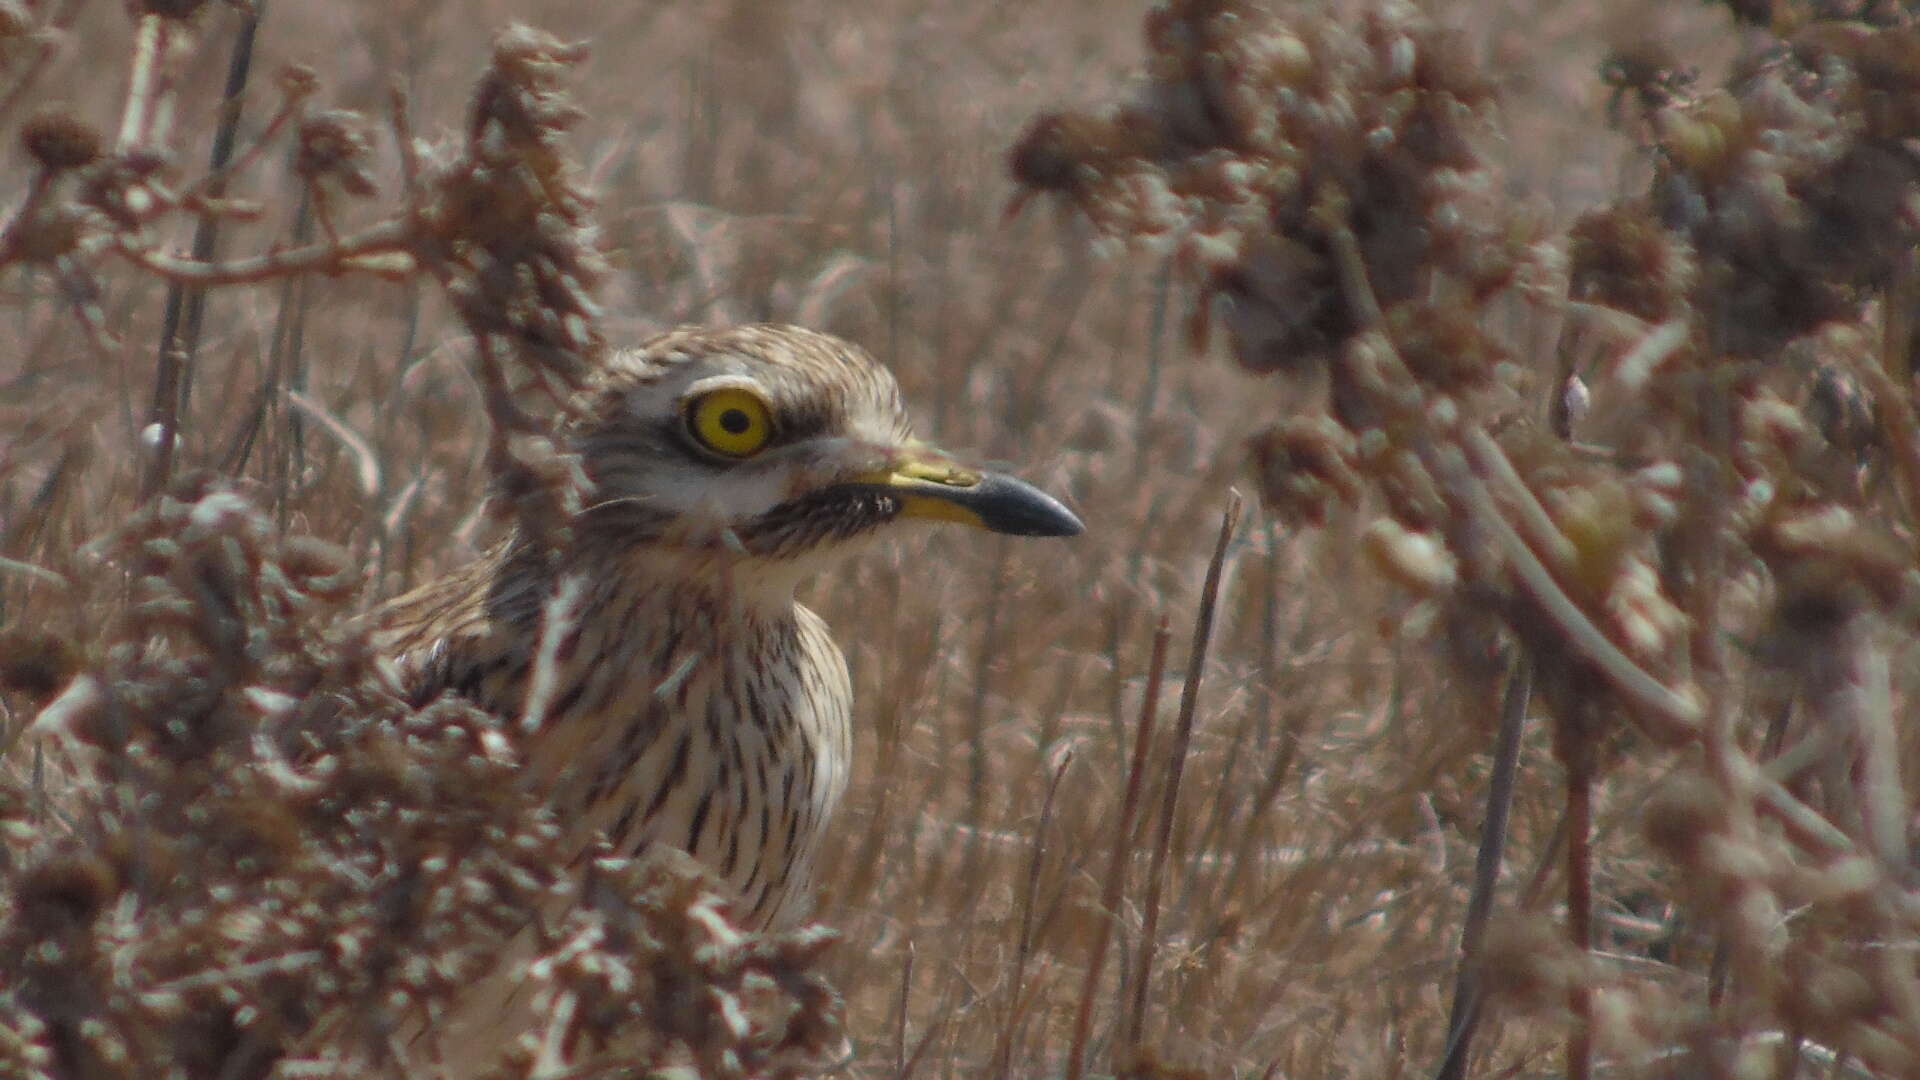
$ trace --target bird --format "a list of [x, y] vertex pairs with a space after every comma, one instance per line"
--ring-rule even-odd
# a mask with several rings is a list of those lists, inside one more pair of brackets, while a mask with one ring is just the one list
[[1062, 503], [1024, 480], [969, 464], [914, 437], [900, 388], [892, 374], [861, 347], [826, 333], [781, 324], [672, 329], [635, 347], [610, 351], [583, 382], [558, 432], [592, 487], [559, 547], [516, 532], [476, 560], [378, 607], [370, 616], [375, 646], [394, 661], [405, 693], [418, 706], [450, 693], [519, 726], [524, 773], [560, 823], [574, 860], [596, 851], [633, 857], [662, 844], [688, 853], [730, 887], [737, 922], [748, 929], [790, 928], [811, 913], [814, 862], [853, 765], [853, 698], [847, 663], [823, 619], [795, 599], [798, 585], [909, 520], [947, 522], [1017, 536], [1066, 537], [1083, 532], [1082, 521]]

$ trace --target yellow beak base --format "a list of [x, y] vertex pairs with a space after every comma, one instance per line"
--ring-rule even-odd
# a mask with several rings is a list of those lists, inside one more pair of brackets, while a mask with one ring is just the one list
[[1039, 489], [1008, 474], [975, 472], [941, 461], [911, 460], [896, 465], [892, 470], [854, 478], [853, 485], [883, 489], [901, 502], [900, 516], [958, 523], [1003, 534], [1025, 536], [1075, 536], [1084, 531], [1084, 525], [1065, 505]]

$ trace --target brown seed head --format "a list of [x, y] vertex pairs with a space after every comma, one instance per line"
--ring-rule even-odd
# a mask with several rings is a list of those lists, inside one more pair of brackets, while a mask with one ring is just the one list
[[302, 121], [299, 131], [299, 148], [294, 165], [295, 172], [311, 183], [330, 179], [351, 194], [367, 198], [377, 191], [366, 162], [371, 146], [365, 118], [357, 113], [345, 110], [325, 110], [311, 114]]
[[72, 645], [64, 639], [48, 632], [26, 629], [14, 629], [0, 634], [0, 689], [23, 694], [36, 701], [45, 701], [58, 693], [72, 677], [77, 667], [78, 658]]
[[192, 19], [205, 5], [208, 0], [129, 0], [128, 7], [130, 14], [137, 18], [151, 15], [178, 21]]
[[22, 145], [44, 168], [56, 172], [84, 167], [93, 163], [101, 154], [102, 142], [100, 134], [90, 125], [67, 111], [48, 111], [30, 118], [23, 126], [21, 132]]

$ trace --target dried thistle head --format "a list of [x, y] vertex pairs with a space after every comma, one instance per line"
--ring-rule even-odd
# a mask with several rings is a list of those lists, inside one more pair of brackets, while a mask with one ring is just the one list
[[534, 539], [558, 542], [580, 505], [585, 481], [576, 461], [558, 451], [549, 435], [555, 410], [572, 395], [604, 350], [594, 292], [607, 269], [591, 214], [593, 204], [564, 145], [565, 132], [580, 114], [561, 79], [586, 51], [530, 27], [513, 26], [497, 37], [491, 66], [476, 89], [464, 153], [433, 166], [415, 217], [422, 227], [415, 240], [418, 257], [439, 275], [480, 350], [480, 374], [493, 427], [488, 456], [506, 498], [503, 505]]
[[[1801, 502], [1790, 497], [1776, 498], [1758, 524], [1752, 539], [1755, 552], [1768, 564], [1776, 584], [1778, 601], [1775, 629], [1802, 643], [1834, 634], [1858, 613], [1888, 611], [1914, 590], [1910, 547], [1898, 537], [1842, 505], [1821, 501]], [[1808, 657], [1803, 647], [1793, 647], [1786, 655]]]

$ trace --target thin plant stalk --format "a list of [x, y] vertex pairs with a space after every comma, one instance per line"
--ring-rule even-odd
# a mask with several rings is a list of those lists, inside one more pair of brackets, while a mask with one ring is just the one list
[[1504, 695], [1472, 888], [1464, 920], [1459, 965], [1456, 973], [1454, 996], [1448, 1021], [1448, 1041], [1444, 1058], [1434, 1080], [1463, 1080], [1470, 1057], [1473, 1039], [1480, 1017], [1481, 1000], [1477, 977], [1480, 950], [1503, 860], [1525, 717], [1531, 697], [1532, 662], [1522, 651], [1515, 659]]
[[[1592, 950], [1592, 791], [1594, 746], [1587, 726], [1591, 718], [1584, 710], [1574, 718], [1563, 718], [1567, 775], [1567, 868], [1567, 936], [1583, 956]], [[1569, 1006], [1575, 1018], [1567, 1039], [1566, 1065], [1568, 1080], [1589, 1080], [1592, 1074], [1592, 990], [1580, 981], [1570, 991]]]
[[1021, 903], [1020, 927], [1011, 980], [1009, 1009], [995, 1054], [995, 1076], [1005, 1077], [1010, 1073], [1012, 1040], [1025, 1011], [1026, 1002], [1022, 1000], [1027, 966], [1032, 952], [1035, 904], [1056, 795], [1065, 772], [1073, 759], [1070, 751], [1061, 755], [1049, 779], [1043, 798], [1039, 821], [1035, 831]]
[[[142, 496], [149, 497], [167, 484], [173, 469], [180, 416], [190, 398], [193, 362], [204, 325], [205, 291], [178, 280], [169, 281], [161, 331], [154, 398], [150, 414], [158, 435]], [[222, 99], [220, 117], [209, 153], [209, 176], [204, 195], [213, 201], [225, 195], [228, 177], [225, 170], [233, 156], [259, 24], [265, 13], [266, 0], [258, 0], [241, 13], [241, 22], [235, 38]], [[217, 252], [219, 229], [217, 215], [205, 214], [196, 224], [191, 250], [194, 263], [211, 264]], [[150, 26], [154, 35], [161, 33], [159, 16], [147, 16], [141, 23], [141, 41], [146, 42]], [[122, 141], [134, 137], [130, 127], [123, 127]], [[130, 100], [127, 125], [134, 121], [133, 104]]]
[[1178, 717], [1148, 879], [1140, 952], [1133, 989], [1134, 996], [1127, 1030], [1129, 1043], [1138, 1048], [1144, 1041], [1147, 998], [1156, 949], [1160, 900], [1168, 855], [1177, 812], [1180, 783], [1198, 706], [1198, 691], [1204, 673], [1227, 550], [1242, 514], [1243, 500], [1238, 491], [1231, 491], [1202, 591]]
[[1171, 634], [1165, 615], [1158, 619], [1153, 638], [1147, 678], [1119, 816], [1115, 824], [1113, 845], [1103, 887], [1101, 911], [1075, 1017], [1065, 1075], [1066, 1080], [1080, 1080], [1084, 1075], [1086, 1045], [1090, 1034], [1092, 1013], [1124, 887], [1129, 857], [1129, 845], [1138, 808], [1149, 749], [1151, 745]]

